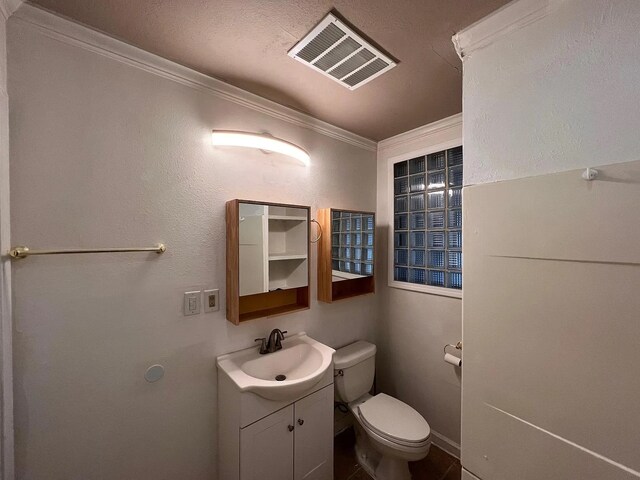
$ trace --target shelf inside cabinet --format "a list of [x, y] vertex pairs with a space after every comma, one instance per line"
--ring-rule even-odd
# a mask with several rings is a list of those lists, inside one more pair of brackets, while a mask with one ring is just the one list
[[258, 318], [279, 315], [309, 308], [309, 286], [290, 289], [276, 290], [259, 294], [244, 296], [240, 298], [238, 321], [241, 322]]
[[273, 220], [274, 221], [278, 220], [285, 221], [300, 222], [305, 221], [308, 219], [306, 217], [300, 216], [277, 215], [269, 215], [269, 220]]
[[281, 253], [275, 254], [269, 254], [269, 261], [273, 261], [296, 260], [302, 260], [307, 259], [307, 255], [305, 254], [297, 254]]
[[308, 285], [308, 263], [306, 258], [301, 258], [277, 261], [270, 261], [268, 266], [269, 276], [268, 286], [270, 291], [278, 289], [286, 289], [297, 288]]
[[361, 278], [363, 276], [360, 275], [347, 272], [342, 272], [338, 270], [332, 270], [332, 278], [334, 282], [337, 281], [342, 281], [346, 280], [351, 279]]

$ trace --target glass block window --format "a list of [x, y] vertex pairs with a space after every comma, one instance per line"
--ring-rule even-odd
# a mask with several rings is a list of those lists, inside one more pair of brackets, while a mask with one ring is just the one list
[[[332, 210], [332, 269], [364, 276], [373, 276], [374, 249], [374, 215]], [[405, 189], [400, 184], [398, 189]]]
[[395, 163], [394, 166], [394, 256], [394, 281], [404, 282], [456, 289], [462, 289], [462, 206], [463, 160], [462, 146]]

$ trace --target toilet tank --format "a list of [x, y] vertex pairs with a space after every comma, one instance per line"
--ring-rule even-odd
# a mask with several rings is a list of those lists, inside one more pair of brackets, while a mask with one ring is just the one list
[[370, 391], [373, 384], [375, 369], [375, 360], [376, 346], [366, 341], [358, 341], [336, 350], [333, 358], [334, 362], [335, 390], [337, 399], [343, 402], [348, 403], [353, 401]]

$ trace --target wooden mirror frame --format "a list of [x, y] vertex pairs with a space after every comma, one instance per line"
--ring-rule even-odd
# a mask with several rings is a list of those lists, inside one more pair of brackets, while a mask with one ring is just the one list
[[[236, 325], [244, 321], [265, 317], [289, 313], [310, 308], [310, 266], [309, 249], [310, 227], [310, 207], [306, 206], [283, 204], [268, 202], [236, 199], [226, 202], [226, 319]], [[240, 296], [239, 271], [239, 212], [241, 203], [300, 209], [305, 209], [307, 217], [307, 241], [306, 245], [307, 257], [307, 286]]]
[[369, 215], [373, 216], [374, 220], [374, 243], [373, 247], [374, 251], [374, 263], [375, 261], [375, 246], [376, 242], [375, 219], [375, 212], [357, 211], [332, 208], [325, 208], [318, 211], [317, 216], [317, 220], [320, 225], [322, 232], [321, 238], [318, 242], [318, 251], [317, 274], [318, 283], [317, 290], [318, 300], [327, 303], [331, 303], [335, 301], [352, 297], [371, 293], [375, 293], [375, 278], [376, 270], [374, 265], [373, 275], [359, 278], [345, 280], [333, 283], [331, 246], [332, 238], [332, 212], [335, 211]]

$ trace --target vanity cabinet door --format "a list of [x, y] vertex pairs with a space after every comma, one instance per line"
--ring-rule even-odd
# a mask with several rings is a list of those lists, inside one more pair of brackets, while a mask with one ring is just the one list
[[266, 417], [242, 429], [240, 433], [240, 480], [293, 480], [294, 424], [294, 406], [291, 405]]
[[331, 480], [333, 476], [333, 426], [334, 386], [330, 385], [302, 399], [295, 403], [295, 437], [294, 480]]

